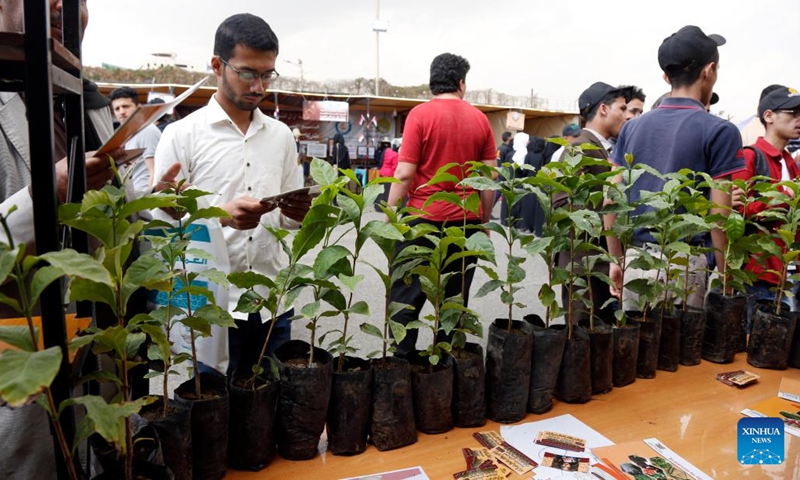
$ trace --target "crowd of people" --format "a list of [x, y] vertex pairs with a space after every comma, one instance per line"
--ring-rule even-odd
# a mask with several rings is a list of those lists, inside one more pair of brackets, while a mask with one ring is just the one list
[[[219, 87], [206, 106], [160, 130], [154, 126], [143, 130], [125, 146], [126, 150], [143, 149], [142, 159], [130, 165], [130, 196], [161, 190], [180, 180], [214, 194], [203, 200], [229, 213], [221, 222], [232, 271], [252, 271], [274, 278], [285, 265], [278, 241], [261, 225], [298, 229], [312, 201], [306, 194], [294, 194], [278, 204], [260, 200], [296, 188], [303, 183], [303, 171], [298, 169], [298, 139], [286, 125], [262, 112], [258, 107], [275, 77], [280, 41], [265, 20], [250, 14], [238, 14], [225, 19], [217, 29], [210, 63]], [[800, 94], [791, 88], [776, 85], [765, 91], [758, 105], [758, 116], [767, 133], [744, 151], [741, 136], [733, 124], [706, 111], [713, 102], [723, 36], [705, 34], [699, 27], [686, 26], [665, 39], [658, 50], [658, 60], [671, 89], [653, 109], [643, 114], [645, 97], [640, 88], [595, 82], [580, 95], [578, 105], [582, 126], [570, 123], [561, 132], [571, 145], [592, 144], [599, 148], [586, 153], [609, 162], [606, 168], [625, 165], [625, 154], [666, 174], [687, 168], [719, 178], [745, 178], [764, 172], [775, 181], [798, 178], [800, 171], [786, 148], [791, 140], [800, 138]], [[431, 194], [456, 190], [452, 183], [427, 184], [443, 164], [478, 160], [489, 166], [506, 163], [532, 166], [534, 171], [565, 156], [565, 151], [544, 138], [506, 132], [498, 149], [487, 116], [464, 100], [469, 62], [460, 56], [444, 52], [431, 62], [429, 82], [433, 99], [411, 109], [404, 126], [402, 148], [394, 148], [388, 137], [380, 140], [380, 174], [396, 178], [385, 194], [389, 205], [405, 203], [426, 212], [412, 223], [426, 223], [439, 228], [464, 222], [464, 212], [457, 206], [443, 201], [425, 205]], [[4, 134], [0, 147], [0, 211], [5, 217], [13, 205], [19, 210], [7, 218], [14, 240], [34, 247], [28, 142], [24, 100], [19, 94], [0, 93], [0, 127]], [[85, 81], [87, 172], [87, 187], [100, 188], [113, 177], [107, 159], [94, 156], [94, 151], [113, 133], [111, 113], [122, 123], [140, 103], [134, 89], [115, 89], [110, 99], [98, 98], [96, 86]], [[0, 442], [7, 450], [0, 462], [0, 471], [27, 478], [52, 478], [52, 443], [30, 448], [17, 424], [38, 425], [46, 432], [45, 413], [35, 404], [14, 413], [0, 407]], [[241, 291], [231, 287], [229, 308], [239, 328], [228, 331], [229, 373], [254, 364], [270, 326], [258, 313], [243, 316], [235, 310]], [[393, 285], [391, 301], [415, 306], [396, 314], [394, 320], [406, 324], [417, 318], [425, 298], [418, 278], [397, 282]], [[0, 0], [0, 31], [22, 31], [22, 0]], [[541, 235], [541, 208], [525, 201], [512, 214], [521, 230]], [[615, 282], [612, 289], [602, 282], [592, 286], [596, 303], [622, 290], [618, 264], [597, 262], [596, 266]], [[768, 297], [777, 279], [754, 259], [748, 266], [760, 279], [749, 291], [758, 297]], [[447, 297], [462, 294], [467, 306], [474, 268], [453, 274], [446, 288]], [[66, 202], [66, 145], [63, 128], [56, 161], [58, 199]], [[494, 192], [482, 191], [480, 212], [467, 214], [467, 225], [476, 226], [488, 221], [496, 198]], [[709, 191], [721, 214], [741, 205], [743, 192]], [[290, 338], [291, 308], [278, 317], [269, 351]], [[335, 166], [348, 169], [351, 162], [342, 138], [334, 138], [331, 154]], [[646, 175], [633, 189], [634, 198], [643, 190], [657, 191], [664, 181]], [[416, 349], [416, 330], [410, 330], [396, 351], [402, 356]], [[612, 235], [603, 246], [618, 259], [627, 254]], [[54, 30], [60, 31], [61, 1], [50, 0]], [[725, 233], [714, 229], [709, 240], [718, 251], [725, 247]], [[653, 241], [649, 231], [641, 230], [633, 238], [637, 246]], [[430, 245], [428, 238], [399, 243], [398, 251], [411, 244]], [[565, 266], [580, 260], [561, 253], [557, 262]], [[704, 257], [690, 261], [698, 273], [706, 266]], [[89, 21], [86, 0], [81, 2], [83, 27]], [[724, 275], [725, 261], [717, 254], [716, 266]], [[170, 220], [170, 213], [156, 211], [152, 215]], [[604, 217], [607, 227], [614, 223], [614, 215]], [[448, 269], [462, 268], [456, 261]], [[481, 230], [471, 227], [468, 236]]]

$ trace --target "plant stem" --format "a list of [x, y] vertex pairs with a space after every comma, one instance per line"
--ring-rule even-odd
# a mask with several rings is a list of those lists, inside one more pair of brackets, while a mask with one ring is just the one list
[[[348, 299], [346, 311], [344, 313], [344, 321], [342, 335], [342, 342], [341, 349], [339, 353], [339, 361], [337, 371], [340, 375], [343, 371], [343, 365], [344, 365], [347, 347], [347, 329], [349, 321], [349, 311], [351, 307], [354, 296], [354, 292], [351, 291]], [[359, 255], [358, 249], [353, 253], [353, 258], [351, 268], [351, 272], [355, 277], [358, 257]]]
[[57, 418], [55, 418], [55, 413], [57, 410], [54, 398], [49, 387], [45, 387], [45, 393], [51, 414], [50, 414], [52, 422], [64, 459], [69, 475], [72, 480], [78, 480], [79, 478], [75, 467], [74, 460], [60, 424]]
[[685, 314], [688, 310], [689, 283], [689, 259], [687, 258], [685, 270], [683, 296], [683, 300], [682, 310]]
[[[163, 383], [163, 416], [166, 417], [169, 413], [168, 378], [171, 367], [171, 356], [169, 351], [164, 359], [164, 372], [162, 381]], [[171, 328], [171, 298], [168, 298], [165, 328], [167, 342], [169, 343]], [[170, 292], [172, 292], [174, 285], [174, 277], [170, 282]], [[171, 293], [168, 297], [172, 297]]]

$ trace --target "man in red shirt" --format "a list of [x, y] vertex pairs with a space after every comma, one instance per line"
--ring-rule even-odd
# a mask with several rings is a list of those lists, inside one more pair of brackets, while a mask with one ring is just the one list
[[[759, 118], [765, 129], [765, 135], [761, 137], [750, 147], [744, 149], [746, 169], [733, 175], [733, 179], [749, 179], [757, 175], [769, 176], [775, 182], [800, 178], [800, 169], [786, 149], [790, 140], [800, 138], [800, 93], [793, 89], [781, 86], [764, 95], [759, 103], [758, 112]], [[747, 287], [748, 301], [747, 318], [749, 331], [752, 325], [752, 314], [758, 300], [772, 300], [776, 297], [774, 289], [780, 282], [780, 277], [770, 271], [782, 271], [783, 263], [780, 257], [770, 255], [760, 258], [754, 254], [745, 268], [756, 275], [757, 279], [752, 285]], [[769, 207], [763, 202], [755, 201], [748, 203], [743, 214], [750, 219], [756, 216]], [[778, 240], [774, 240], [783, 248], [786, 247]], [[773, 231], [778, 225], [769, 225]]]
[[[391, 184], [388, 203], [393, 206], [406, 198], [410, 207], [421, 209], [429, 197], [439, 191], [455, 192], [465, 197], [475, 192], [469, 188], [464, 191], [453, 183], [426, 184], [442, 166], [453, 162], [461, 164], [478, 160], [489, 166], [496, 166], [496, 154], [493, 132], [485, 115], [464, 100], [466, 74], [470, 69], [469, 61], [457, 55], [445, 53], [434, 58], [430, 68], [430, 86], [433, 97], [429, 102], [419, 105], [411, 110], [405, 123], [398, 165], [394, 175], [401, 182]], [[417, 319], [426, 299], [418, 279], [414, 277], [409, 285], [401, 280], [392, 285], [391, 301], [412, 305], [415, 310], [404, 310], [395, 315], [393, 319], [403, 324]], [[456, 205], [439, 201], [425, 207], [425, 214], [414, 222], [430, 223], [438, 227], [463, 225], [465, 212]], [[478, 216], [466, 211], [466, 222], [474, 226], [489, 220], [494, 198], [494, 191], [482, 191], [480, 195], [482, 208]], [[416, 347], [417, 330], [409, 330], [406, 337], [397, 347], [396, 355], [404, 356]], [[452, 276], [446, 287], [446, 298], [462, 294], [462, 281], [460, 273]], [[464, 279], [464, 303], [466, 306], [474, 269], [469, 265], [476, 261], [468, 259], [467, 272]], [[461, 271], [461, 262], [454, 262], [448, 267], [449, 271]], [[460, 179], [464, 177], [459, 167], [449, 171]], [[431, 246], [424, 238], [413, 244]], [[398, 252], [407, 246], [407, 241], [398, 245]], [[467, 229], [468, 237], [478, 230]], [[450, 336], [439, 333], [447, 341]]]

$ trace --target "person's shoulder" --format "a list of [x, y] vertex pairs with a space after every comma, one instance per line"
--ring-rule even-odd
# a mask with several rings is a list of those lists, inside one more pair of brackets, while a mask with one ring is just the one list
[[262, 120], [266, 126], [270, 129], [274, 130], [277, 134], [284, 135], [294, 138], [290, 128], [289, 129], [288, 125], [276, 119], [262, 113], [261, 112]]
[[207, 118], [209, 106], [204, 106], [192, 112], [184, 117], [169, 123], [162, 132], [162, 136], [166, 135], [168, 131], [173, 134], [190, 132], [195, 130], [199, 126], [206, 125], [208, 122]]

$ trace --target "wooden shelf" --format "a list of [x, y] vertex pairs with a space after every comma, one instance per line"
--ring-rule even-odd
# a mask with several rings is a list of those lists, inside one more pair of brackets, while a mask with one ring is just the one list
[[[531, 422], [569, 413], [616, 443], [632, 441], [655, 437], [711, 477], [721, 479], [800, 478], [800, 438], [785, 434], [786, 462], [781, 465], [740, 465], [737, 461], [737, 445], [736, 424], [743, 417], [739, 412], [748, 405], [777, 394], [781, 378], [785, 376], [800, 376], [798, 369], [776, 371], [757, 369], [746, 363], [746, 353], [738, 354], [733, 364], [721, 365], [703, 361], [699, 366], [682, 367], [675, 373], [658, 371], [656, 379], [639, 379], [633, 384], [596, 397], [585, 405], [570, 405], [555, 401], [554, 409], [543, 415], [529, 414], [521, 423]], [[439, 435], [420, 435], [416, 444], [395, 451], [379, 452], [372, 445], [361, 455], [349, 457], [335, 456], [325, 452], [308, 461], [290, 461], [277, 457], [266, 469], [255, 473], [229, 470], [226, 478], [234, 480], [288, 478], [295, 480], [312, 479], [337, 479], [421, 465], [431, 479], [446, 479], [465, 468], [461, 448], [480, 446], [471, 436], [474, 431], [499, 430], [500, 424], [488, 421], [485, 427], [453, 430]], [[723, 384], [715, 379], [716, 373], [743, 369], [762, 375], [759, 383], [741, 390]], [[531, 478], [513, 475], [508, 479]]]
[[[0, 83], [0, 91], [22, 91], [25, 65], [25, 34], [16, 33], [0, 32], [0, 74], [3, 79]], [[82, 91], [81, 66], [80, 60], [59, 43], [51, 39], [50, 47], [52, 62], [51, 71], [54, 94], [63, 94], [70, 93], [77, 94]]]

